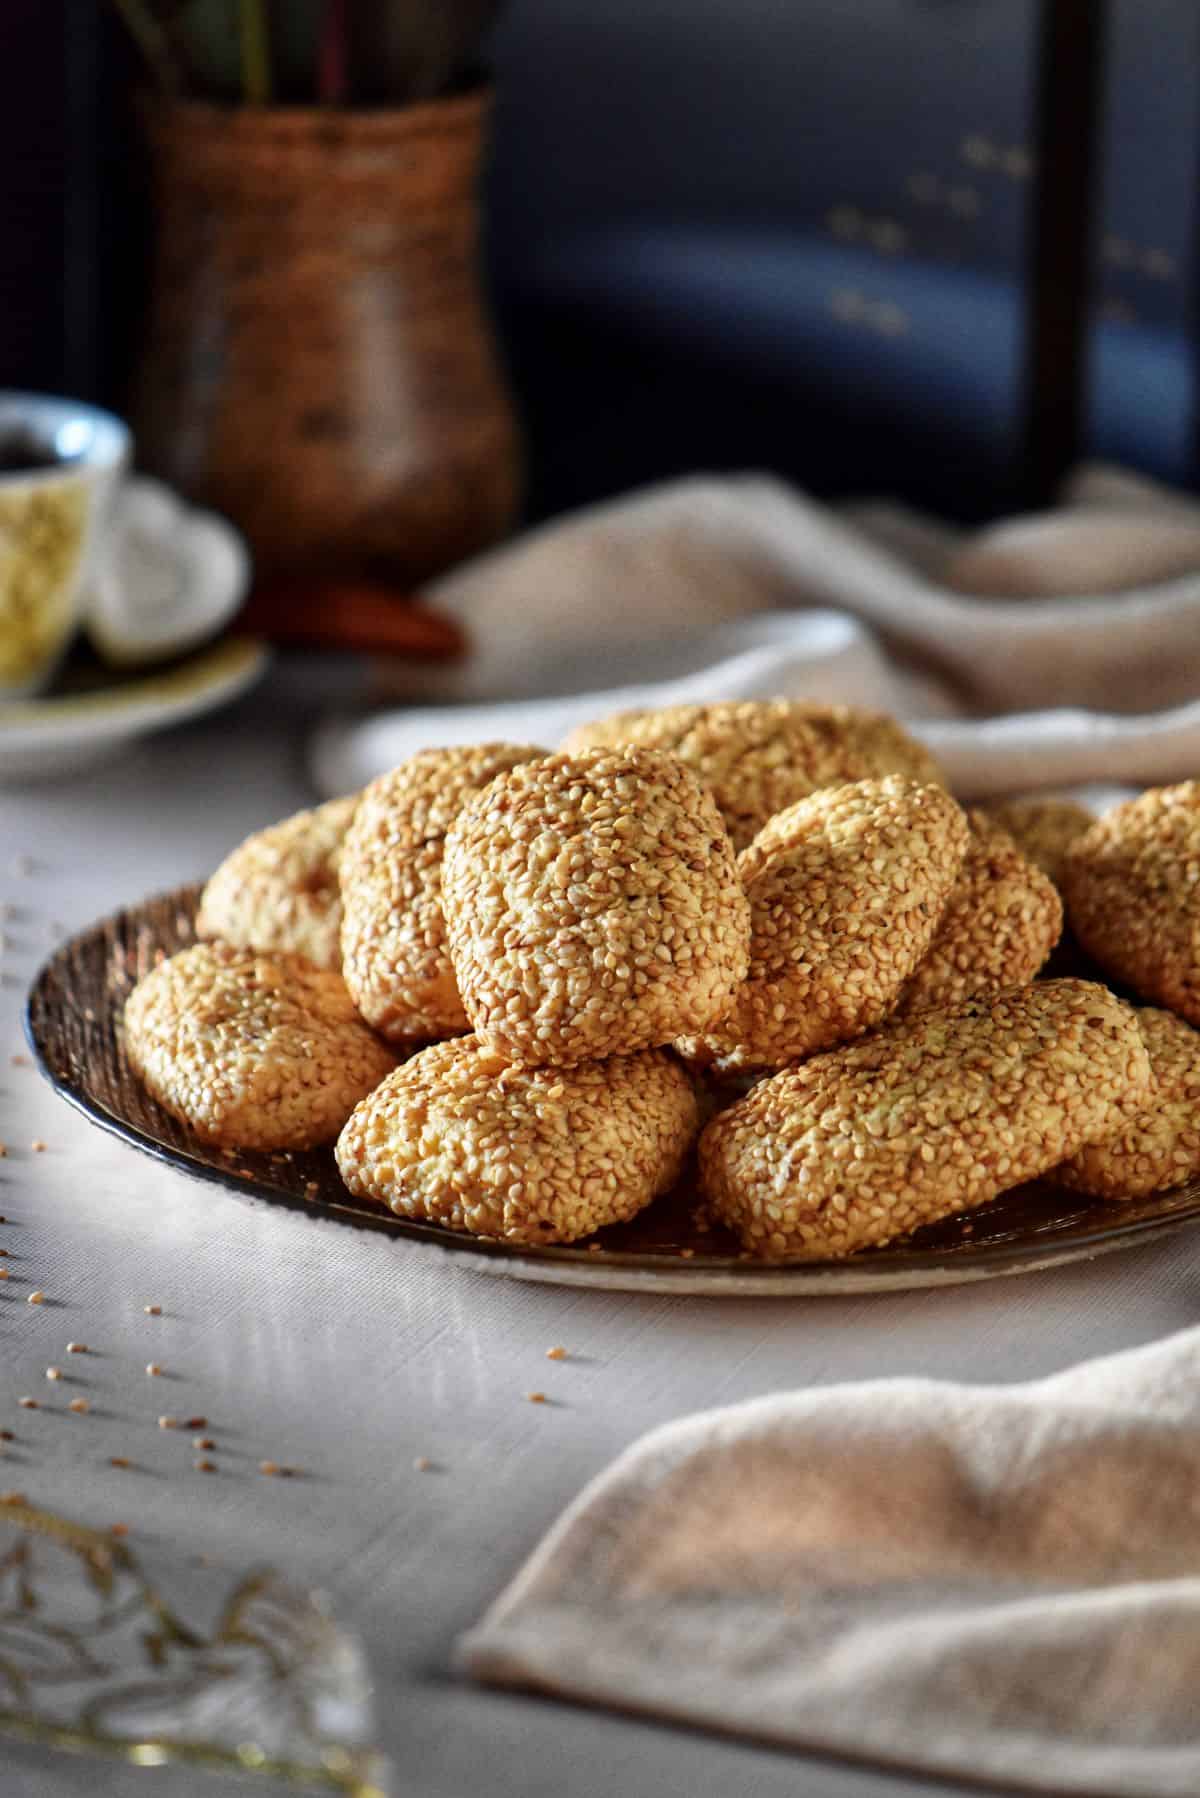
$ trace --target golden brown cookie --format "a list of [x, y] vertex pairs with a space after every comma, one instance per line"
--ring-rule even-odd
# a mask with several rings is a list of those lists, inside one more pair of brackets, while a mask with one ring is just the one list
[[412, 1058], [358, 1106], [342, 1132], [335, 1155], [349, 1190], [387, 1205], [398, 1215], [514, 1242], [567, 1242], [633, 1216], [677, 1179], [699, 1126], [699, 1102], [684, 1068], [667, 1053], [654, 1050], [565, 1069], [515, 1067], [471, 1036], [430, 1047]]
[[939, 771], [929, 754], [890, 718], [838, 706], [822, 706], [814, 701], [734, 701], [621, 713], [575, 730], [563, 746], [568, 753], [627, 744], [669, 751], [688, 764], [712, 792], [737, 850], [743, 849], [771, 817], [817, 789], [898, 772], [923, 781], [940, 781]]
[[1048, 1176], [1057, 1184], [1108, 1200], [1130, 1200], [1170, 1190], [1200, 1177], [1200, 1032], [1169, 1012], [1146, 1008], [1136, 1013], [1149, 1056], [1155, 1086], [1150, 1101], [1131, 1099], [1120, 1107], [1120, 1126], [1110, 1135], [1083, 1148]]
[[930, 1012], [885, 1027], [878, 1034], [775, 1075], [708, 1124], [700, 1143], [702, 1189], [712, 1207], [759, 1257], [807, 1260], [838, 1258], [891, 1241], [930, 1221], [971, 1208], [1057, 1165], [1120, 1122], [1121, 1106], [1145, 1101], [1152, 1089], [1149, 1060], [1135, 1014], [1104, 987], [1083, 981], [1045, 981], [952, 1011]]
[[932, 942], [902, 991], [896, 1009], [897, 1016], [909, 1016], [921, 1010], [958, 1005], [971, 998], [1026, 984], [1042, 968], [1061, 934], [1063, 913], [1058, 892], [1047, 876], [1023, 855], [1007, 832], [983, 811], [969, 811], [970, 840], [965, 858]]
[[734, 853], [714, 801], [683, 762], [655, 751], [634, 749], [556, 756], [503, 773], [465, 806], [447, 835], [442, 892], [451, 955], [466, 1014], [485, 1046], [517, 1062], [564, 1065], [659, 1045], [713, 1022], [731, 1002], [748, 966], [749, 908], [737, 875]]
[[144, 978], [129, 997], [124, 1014], [125, 1046], [131, 1065], [156, 1100], [204, 1141], [242, 1149], [308, 1148], [333, 1139], [356, 1104], [395, 1067], [395, 1056], [361, 1023], [341, 977], [296, 955], [265, 953], [217, 942], [197, 944], [169, 959]]
[[1075, 840], [1089, 830], [1095, 821], [1094, 815], [1076, 802], [1058, 798], [1032, 795], [987, 803], [981, 808], [1008, 832], [1024, 855], [1058, 886], [1066, 853]]
[[1069, 922], [1082, 946], [1111, 977], [1194, 1023], [1200, 1023], [1200, 782], [1153, 789], [1110, 810], [1070, 846], [1061, 877]]
[[686, 1058], [715, 1066], [718, 1073], [777, 1068], [872, 1029], [888, 1015], [933, 940], [968, 849], [968, 826], [963, 812], [944, 788], [892, 776], [817, 792], [774, 817], [739, 858], [738, 868], [751, 905], [751, 965], [730, 1011], [703, 1038], [682, 1038], [677, 1045]]
[[399, 1043], [423, 1042], [468, 1030], [449, 955], [441, 900], [442, 862], [446, 832], [466, 802], [500, 772], [545, 754], [533, 746], [490, 743], [466, 748], [432, 749], [419, 753], [366, 787], [342, 853], [341, 876], [343, 900], [342, 969], [360, 1013], [387, 1039]]
[[204, 887], [196, 920], [197, 935], [265, 951], [281, 950], [302, 955], [321, 968], [336, 969], [340, 966], [341, 899], [338, 882], [338, 865], [345, 835], [355, 811], [357, 795], [300, 812], [249, 837], [223, 861]]

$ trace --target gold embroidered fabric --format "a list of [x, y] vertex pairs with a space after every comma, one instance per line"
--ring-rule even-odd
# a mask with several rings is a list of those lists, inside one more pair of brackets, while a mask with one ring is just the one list
[[23, 1504], [0, 1504], [0, 1736], [116, 1756], [144, 1766], [175, 1760], [359, 1798], [385, 1798], [383, 1765], [370, 1748], [369, 1679], [360, 1649], [329, 1617], [319, 1598], [294, 1587], [267, 1569], [234, 1577], [211, 1570], [204, 1575], [203, 1621], [187, 1620], [146, 1575], [127, 1544]]

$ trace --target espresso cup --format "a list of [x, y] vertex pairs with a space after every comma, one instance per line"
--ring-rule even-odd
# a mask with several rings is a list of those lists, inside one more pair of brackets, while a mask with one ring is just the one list
[[76, 401], [0, 390], [0, 698], [18, 698], [41, 691], [53, 677], [78, 628], [88, 583], [100, 557], [115, 495], [131, 456], [131, 435], [118, 417]]

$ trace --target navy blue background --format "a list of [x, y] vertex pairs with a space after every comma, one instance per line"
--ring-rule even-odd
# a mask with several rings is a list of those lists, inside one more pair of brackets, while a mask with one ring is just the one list
[[[966, 517], [1001, 510], [1019, 492], [1024, 454], [1033, 132], [1040, 0], [514, 0], [492, 47], [498, 94], [484, 193], [486, 276], [530, 445], [532, 517], [687, 469], [766, 467], [823, 493], [886, 491]], [[103, 0], [4, 0], [0, 10], [0, 383], [87, 394], [120, 406], [136, 342], [146, 218], [126, 96], [136, 65]], [[1088, 345], [1087, 447], [1190, 483], [1195, 473], [1195, 197], [1200, 129], [1200, 8], [1191, 0], [1111, 0]]]

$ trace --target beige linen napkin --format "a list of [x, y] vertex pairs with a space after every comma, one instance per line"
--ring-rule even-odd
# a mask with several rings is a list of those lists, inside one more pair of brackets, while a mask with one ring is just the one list
[[678, 1421], [643, 1438], [581, 1494], [459, 1650], [462, 1667], [481, 1681], [525, 1687], [820, 1751], [1057, 1792], [1191, 1798], [1200, 1790], [1200, 1330], [1022, 1386], [980, 1387], [902, 1379], [783, 1394]]
[[[349, 792], [423, 746], [502, 738], [553, 744], [577, 724], [612, 710], [730, 698], [813, 697], [867, 705], [905, 717], [934, 750], [962, 798], [1099, 781], [1139, 784], [1187, 777], [1200, 769], [1200, 571], [1111, 595], [997, 601], [951, 591], [938, 576], [960, 541], [957, 533], [892, 507], [865, 505], [838, 512], [767, 477], [694, 478], [637, 493], [547, 525], [450, 573], [424, 595], [466, 629], [475, 653], [459, 667], [397, 671], [398, 691], [419, 705], [323, 726], [310, 747], [310, 769], [322, 793]], [[1064, 499], [1065, 531], [1037, 539], [1048, 577], [1068, 580], [1088, 518], [1101, 515], [1108, 531], [1128, 528], [1127, 566], [1154, 545], [1155, 520], [1168, 516], [1185, 532], [1194, 523], [1200, 569], [1200, 506], [1121, 472], [1097, 469], [1078, 473]]]

